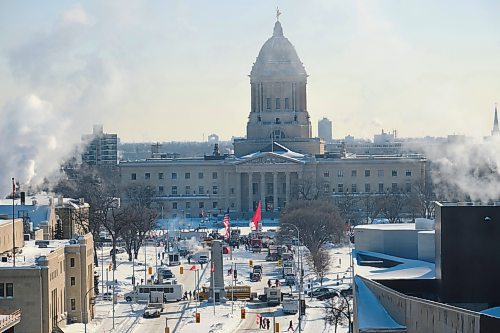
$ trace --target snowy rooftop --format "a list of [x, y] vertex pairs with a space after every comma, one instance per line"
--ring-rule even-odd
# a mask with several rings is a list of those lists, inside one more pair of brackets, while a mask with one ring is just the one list
[[[435, 265], [428, 262], [397, 257], [379, 253], [367, 251], [355, 250], [354, 249], [353, 254], [355, 268], [354, 273], [369, 279], [383, 280], [400, 279], [435, 279]], [[375, 263], [376, 261], [381, 262], [385, 261], [390, 262], [392, 267], [376, 267]], [[363, 256], [371, 258], [369, 261], [363, 261]], [[370, 266], [370, 260], [374, 264]]]
[[405, 327], [397, 323], [389, 314], [376, 297], [359, 277], [355, 277], [356, 291], [356, 302], [358, 317], [358, 322], [359, 330], [371, 330], [382, 329], [388, 332], [392, 330], [400, 330], [405, 329]]
[[355, 229], [360, 229], [381, 230], [415, 230], [415, 224], [413, 223], [398, 223], [394, 224], [373, 224], [361, 225], [355, 226]]
[[[36, 267], [36, 259], [40, 256], [45, 256], [49, 254], [56, 249], [61, 247], [67, 244], [69, 244], [69, 240], [50, 240], [49, 245], [45, 248], [40, 248], [35, 245], [35, 240], [31, 241], [25, 241], [24, 247], [22, 247], [22, 253], [16, 254], [16, 267]], [[12, 268], [12, 258], [9, 258], [8, 262], [0, 262], [0, 269], [5, 268]]]

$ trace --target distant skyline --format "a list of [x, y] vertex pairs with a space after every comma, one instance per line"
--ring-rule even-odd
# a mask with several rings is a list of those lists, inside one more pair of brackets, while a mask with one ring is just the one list
[[78, 143], [82, 134], [91, 133], [93, 124], [104, 124], [104, 132], [117, 133], [123, 142], [164, 141], [200, 141], [214, 132], [223, 140], [245, 135], [247, 118], [250, 110], [250, 87], [248, 75], [262, 45], [272, 35], [277, 5], [283, 13], [280, 17], [285, 36], [293, 43], [308, 73], [308, 108], [316, 137], [318, 119], [325, 117], [333, 121], [334, 139], [352, 135], [357, 138], [372, 138], [373, 134], [396, 129], [401, 137], [442, 136], [457, 134], [480, 137], [489, 135], [493, 125], [494, 104], [500, 101], [500, 3], [493, 1], [433, 1], [427, 0], [387, 1], [334, 1], [328, 0], [292, 1], [133, 1], [29, 1], [3, 2], [0, 7], [0, 89], [1, 136], [44, 136], [47, 130], [52, 136], [43, 138], [47, 146], [65, 143]]

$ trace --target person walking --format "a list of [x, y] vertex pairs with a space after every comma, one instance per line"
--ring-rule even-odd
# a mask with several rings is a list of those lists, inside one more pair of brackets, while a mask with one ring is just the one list
[[264, 320], [262, 316], [259, 316], [259, 328], [263, 328], [263, 320]]
[[268, 318], [267, 317], [266, 322], [267, 330], [271, 329], [270, 328], [270, 319]]
[[293, 329], [293, 324], [292, 320], [290, 320], [288, 330], [287, 328], [287, 332], [291, 330], [292, 330], [293, 333], [294, 327]]
[[184, 292], [183, 300], [187, 300], [187, 291]]
[[188, 294], [189, 296], [189, 297], [190, 302], [192, 297], [192, 293], [190, 290]]
[[270, 288], [272, 284], [271, 280], [269, 278], [268, 280], [268, 287]]

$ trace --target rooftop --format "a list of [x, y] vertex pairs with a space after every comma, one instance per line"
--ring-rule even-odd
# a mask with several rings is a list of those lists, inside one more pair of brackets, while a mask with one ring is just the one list
[[25, 245], [21, 248], [22, 252], [17, 254], [16, 255], [16, 268], [12, 267], [12, 257], [8, 258], [7, 262], [0, 262], [0, 269], [9, 268], [15, 269], [20, 268], [37, 267], [36, 260], [40, 256], [46, 256], [55, 250], [62, 247], [67, 244], [69, 244], [69, 240], [50, 240], [47, 248], [40, 248], [35, 245], [35, 241], [25, 241]]

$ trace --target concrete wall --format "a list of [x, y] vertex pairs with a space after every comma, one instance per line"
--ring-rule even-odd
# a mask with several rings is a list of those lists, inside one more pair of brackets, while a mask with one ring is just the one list
[[[90, 321], [94, 316], [94, 307], [89, 304], [95, 293], [93, 289], [94, 285], [93, 276], [93, 240], [91, 234], [79, 237], [76, 244], [65, 245], [66, 286], [66, 309], [68, 316], [72, 321], [81, 322]], [[71, 286], [71, 278], [75, 277], [75, 285]], [[75, 300], [75, 308], [72, 309], [71, 299]], [[75, 265], [71, 265], [73, 259]], [[85, 312], [85, 317], [82, 316]]]
[[410, 259], [418, 259], [418, 231], [413, 229], [388, 230], [372, 228], [355, 227], [355, 249], [382, 253]]
[[[12, 219], [8, 220], [0, 220], [0, 253], [8, 252], [12, 252], [13, 245], [12, 228]], [[23, 219], [15, 219], [15, 238], [16, 248], [21, 248], [24, 246], [24, 242]]]
[[363, 278], [361, 278], [366, 285], [379, 300], [393, 318], [399, 323], [406, 326], [408, 333], [427, 333], [431, 332], [448, 333], [466, 332], [469, 333], [480, 333], [480, 314], [478, 313], [435, 302], [404, 295], [373, 281]]
[[432, 231], [419, 231], [418, 234], [418, 260], [421, 260], [433, 263], [435, 262], [435, 233]]

